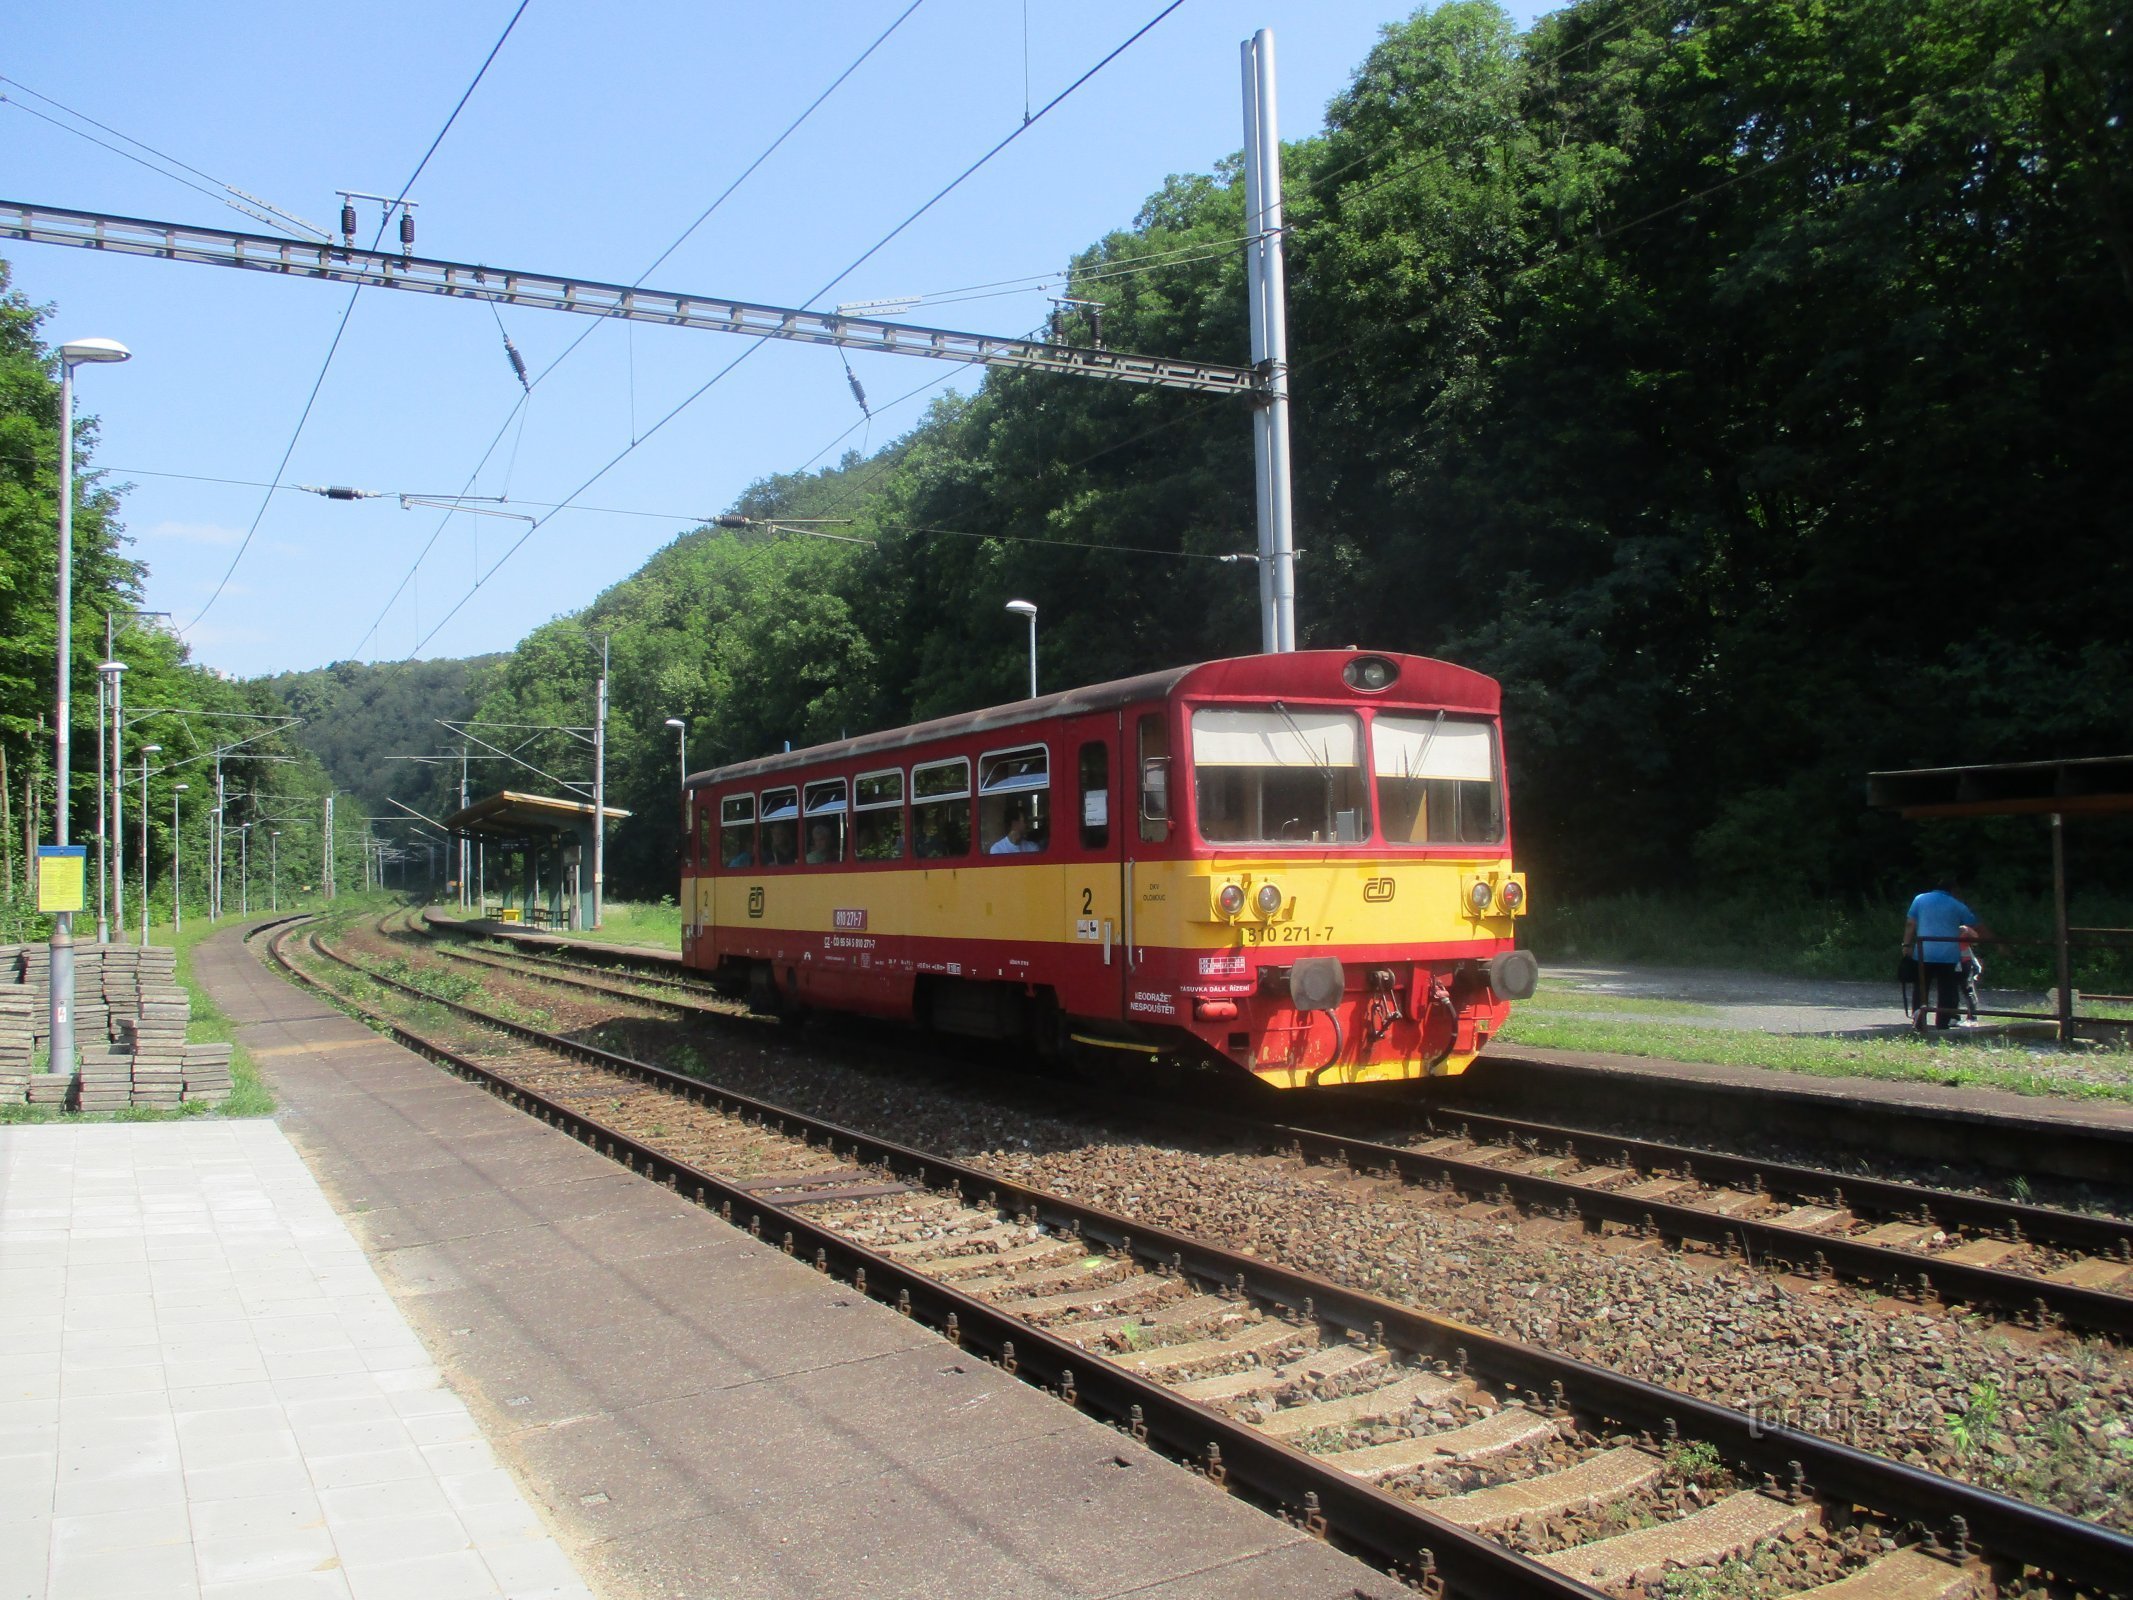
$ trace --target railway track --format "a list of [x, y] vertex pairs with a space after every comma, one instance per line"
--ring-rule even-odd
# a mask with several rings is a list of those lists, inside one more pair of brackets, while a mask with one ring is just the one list
[[[2126, 1593], [2133, 1570], [2133, 1539], [1820, 1439], [1772, 1429], [1747, 1416], [1102, 1210], [513, 1022], [369, 972], [369, 977], [514, 1041], [505, 1055], [475, 1055], [382, 1018], [401, 1041], [897, 1308], [1276, 1511], [1430, 1590], [1477, 1596], [1635, 1593], [1670, 1571], [1701, 1571], [1750, 1556], [1768, 1569], [1757, 1592], [1910, 1599], [2002, 1592]], [[289, 929], [270, 940], [272, 955], [302, 981], [336, 992], [288, 957]], [[366, 970], [303, 933], [320, 960]]]
[[[1459, 1205], [1495, 1205], [1507, 1213], [1562, 1218], [1598, 1238], [1630, 1236], [1670, 1248], [1692, 1243], [1817, 1280], [1842, 1278], [1918, 1300], [1987, 1309], [2039, 1328], [2062, 1326], [2127, 1340], [2133, 1333], [2133, 1222], [1910, 1184], [1850, 1176], [1770, 1159], [1732, 1155], [1506, 1117], [1466, 1113], [1425, 1121], [1421, 1137], [1401, 1144], [1296, 1123], [1172, 1105], [1090, 1089], [1076, 1094], [1088, 1108], [1177, 1132], [1207, 1134], [1397, 1182]], [[539, 979], [669, 1010], [678, 1015], [733, 1019], [739, 1008], [712, 997], [651, 996], [547, 957], [535, 963]], [[438, 947], [447, 958], [525, 976], [524, 959]]]

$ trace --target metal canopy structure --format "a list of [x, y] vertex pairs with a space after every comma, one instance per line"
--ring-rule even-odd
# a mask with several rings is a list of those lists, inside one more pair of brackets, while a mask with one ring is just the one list
[[1267, 380], [1254, 368], [962, 332], [812, 311], [369, 250], [340, 243], [320, 243], [0, 200], [0, 238], [92, 249], [122, 255], [229, 267], [287, 276], [471, 299], [507, 305], [912, 356], [1098, 378], [1161, 388], [1259, 398]]
[[2133, 812], [2133, 755], [2049, 761], [1979, 765], [1872, 773], [1868, 777], [1869, 805], [1895, 811], [1907, 818], [2000, 816], [2018, 814], [2104, 814]]
[[[2133, 755], [1875, 772], [1868, 775], [1868, 803], [1872, 808], [1893, 811], [1908, 819], [1982, 818], [2021, 815], [2047, 815], [2051, 834], [2056, 960], [2056, 1011], [2052, 1014], [1997, 1012], [1993, 1015], [2056, 1021], [2062, 1045], [2074, 1041], [2076, 1024], [2127, 1027], [2117, 1019], [2075, 1016], [2070, 952], [2076, 935], [2089, 944], [2125, 938], [2133, 930], [2072, 928], [2069, 924], [2064, 844], [2065, 815], [2133, 815]], [[2133, 998], [2120, 995], [2090, 995], [2090, 1000], [2123, 1002]]]
[[[443, 826], [457, 837], [482, 839], [522, 852], [518, 910], [526, 920], [565, 923], [572, 929], [594, 926], [591, 877], [582, 870], [592, 854], [596, 815], [612, 822], [631, 816], [626, 809], [505, 789], [482, 798], [442, 818]], [[508, 909], [513, 895], [507, 887], [504, 898]]]

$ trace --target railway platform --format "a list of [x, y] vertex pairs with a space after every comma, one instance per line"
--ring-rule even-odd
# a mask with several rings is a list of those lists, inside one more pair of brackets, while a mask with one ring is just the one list
[[270, 1120], [0, 1127], [0, 1593], [12, 1600], [354, 1600], [405, 1595], [592, 1600], [589, 1592], [511, 1480], [282, 1131]]
[[592, 1589], [603, 1597], [912, 1596], [954, 1593], [1074, 1597], [1391, 1596], [1394, 1583], [930, 1334], [389, 1042], [272, 975], [231, 932], [199, 948], [196, 974], [234, 1021], [282, 1104], [278, 1118], [443, 1375]]

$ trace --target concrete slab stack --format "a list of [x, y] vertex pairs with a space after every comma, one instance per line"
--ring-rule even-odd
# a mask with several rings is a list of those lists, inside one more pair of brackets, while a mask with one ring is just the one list
[[36, 1028], [35, 995], [17, 985], [0, 985], [0, 1104], [21, 1104], [26, 1100], [28, 1080], [33, 1059]]
[[83, 1042], [79, 1047], [80, 1069], [73, 1107], [83, 1111], [108, 1111], [124, 1109], [133, 1103], [131, 1054], [107, 1046]]
[[[0, 1103], [66, 1104], [84, 1110], [109, 1111], [136, 1105], [171, 1109], [190, 1099], [217, 1102], [228, 1096], [230, 1046], [223, 1044], [188, 1045], [189, 1000], [175, 979], [175, 951], [163, 946], [80, 945], [76, 949], [76, 1035], [82, 1068], [75, 1079], [28, 1071], [35, 1049], [48, 1043], [49, 948], [42, 944], [0, 947]], [[27, 1029], [28, 1044], [20, 1048], [21, 1072], [14, 1071], [15, 1034]]]
[[198, 1043], [187, 1045], [184, 1050], [182, 1078], [182, 1100], [218, 1103], [228, 1097], [230, 1090], [230, 1063], [233, 1046], [227, 1043]]

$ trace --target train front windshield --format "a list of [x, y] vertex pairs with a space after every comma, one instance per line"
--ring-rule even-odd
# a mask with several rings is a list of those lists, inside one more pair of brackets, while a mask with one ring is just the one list
[[1199, 834], [1206, 843], [1228, 845], [1365, 845], [1373, 840], [1373, 813], [1382, 842], [1393, 845], [1497, 844], [1504, 835], [1502, 793], [1494, 727], [1485, 721], [1428, 712], [1378, 712], [1367, 727], [1354, 712], [1292, 707], [1277, 702], [1265, 707], [1202, 707], [1191, 713], [1193, 778]]
[[1355, 713], [1287, 707], [1278, 702], [1266, 708], [1198, 708], [1190, 715], [1197, 823], [1203, 841], [1222, 844], [1341, 844], [1366, 842], [1370, 835], [1368, 788], [1364, 774], [1361, 720]]

